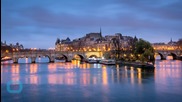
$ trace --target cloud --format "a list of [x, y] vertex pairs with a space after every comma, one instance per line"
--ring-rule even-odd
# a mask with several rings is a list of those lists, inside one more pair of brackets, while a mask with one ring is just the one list
[[[54, 40], [58, 37], [64, 38], [69, 35], [73, 40], [76, 36], [79, 37], [84, 36], [85, 32], [86, 33], [97, 31], [101, 26], [104, 30], [105, 35], [109, 33], [112, 34], [117, 32], [124, 33], [130, 35], [139, 34], [143, 33], [140, 36], [147, 40], [153, 41], [146, 36], [154, 34], [155, 39], [158, 35], [171, 37], [170, 33], [177, 38], [179, 38], [181, 33], [182, 19], [182, 8], [181, 10], [182, 2], [177, 0], [155, 0], [151, 1], [137, 0], [91, 0], [47, 0], [43, 2], [35, 0], [28, 1], [22, 0], [14, 1], [16, 0], [2, 0], [2, 29], [1, 33], [3, 39], [10, 39], [15, 41], [20, 40], [25, 42], [29, 39], [26, 37], [29, 37], [30, 41], [37, 42], [40, 40], [46, 41], [50, 40], [50, 35], [53, 36], [51, 43], [54, 44]], [[43, 42], [39, 45], [43, 47]], [[164, 42], [165, 40], [160, 39]], [[11, 38], [7, 37], [11, 36]]]

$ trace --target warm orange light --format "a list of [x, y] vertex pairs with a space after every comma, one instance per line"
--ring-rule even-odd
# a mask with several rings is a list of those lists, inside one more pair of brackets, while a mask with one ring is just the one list
[[107, 85], [108, 83], [108, 78], [106, 66], [103, 66], [102, 69], [102, 80], [104, 85]]
[[133, 54], [131, 54], [131, 57], [133, 57]]
[[9, 53], [9, 50], [6, 50], [6, 53]]
[[126, 57], [126, 54], [124, 54], [124, 57]]

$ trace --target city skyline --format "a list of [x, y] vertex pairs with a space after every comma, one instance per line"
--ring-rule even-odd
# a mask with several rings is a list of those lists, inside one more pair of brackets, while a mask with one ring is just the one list
[[55, 47], [55, 42], [57, 38], [64, 39], [68, 37], [72, 39], [78, 38], [82, 37], [91, 32], [100, 32], [100, 26], [102, 29], [102, 35], [113, 35], [116, 33], [120, 33], [125, 36], [137, 36], [137, 38], [142, 38], [152, 43], [159, 42], [169, 42], [171, 38], [176, 42], [181, 36], [182, 16], [181, 11], [182, 1], [176, 0], [171, 1], [167, 0], [144, 1], [140, 0], [139, 1], [123, 0], [100, 0], [96, 2], [93, 0], [60, 0], [53, 0], [41, 1], [33, 0], [29, 1], [21, 0], [2, 0], [2, 13], [1, 41], [5, 41], [5, 39], [7, 43], [14, 43], [18, 42], [24, 45], [25, 48], [44, 48]]

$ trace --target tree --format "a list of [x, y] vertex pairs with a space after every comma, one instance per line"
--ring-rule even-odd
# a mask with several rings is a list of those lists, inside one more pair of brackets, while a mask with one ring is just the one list
[[135, 36], [134, 38], [130, 39], [129, 39], [128, 43], [130, 47], [131, 53], [134, 53], [135, 49], [135, 45], [138, 40], [139, 39]]
[[110, 52], [104, 52], [103, 56], [104, 56], [105, 59], [110, 59], [111, 57], [110, 56]]
[[138, 55], [136, 56], [140, 55], [140, 57], [138, 57], [140, 61], [141, 60], [142, 62], [147, 61], [152, 61], [154, 65], [155, 58], [154, 60], [154, 50], [152, 46], [149, 42], [142, 39], [138, 39], [140, 40], [136, 42], [135, 49], [135, 55]]
[[116, 58], [116, 60], [118, 60], [120, 56], [121, 50], [120, 49], [121, 45], [119, 39], [117, 38], [113, 38], [112, 41], [114, 48], [114, 50], [112, 51], [114, 54]]
[[16, 45], [19, 46], [19, 43], [17, 41]]
[[177, 44], [180, 48], [181, 50], [182, 48], [182, 38], [178, 40], [177, 43]]

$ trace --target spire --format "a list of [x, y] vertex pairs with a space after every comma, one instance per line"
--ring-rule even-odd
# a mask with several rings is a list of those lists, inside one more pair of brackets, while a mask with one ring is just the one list
[[172, 37], [171, 40], [170, 42], [172, 42]]
[[139, 40], [138, 39], [135, 34], [134, 40], [135, 42]]
[[102, 38], [102, 33], [101, 28], [100, 26], [100, 35]]

